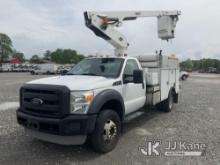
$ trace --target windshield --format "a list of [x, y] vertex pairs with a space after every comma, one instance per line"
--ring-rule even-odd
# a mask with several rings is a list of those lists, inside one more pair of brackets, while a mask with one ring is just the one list
[[82, 61], [71, 69], [67, 74], [68, 75], [89, 75], [95, 76], [114, 77], [118, 77], [120, 73], [123, 63], [124, 59], [118, 58], [93, 58], [89, 59], [86, 59]]

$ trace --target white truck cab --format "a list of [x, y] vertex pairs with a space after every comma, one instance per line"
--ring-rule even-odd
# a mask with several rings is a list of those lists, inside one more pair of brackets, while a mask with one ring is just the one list
[[[20, 92], [20, 106], [17, 111], [17, 120], [31, 136], [47, 141], [66, 145], [77, 144], [82, 144], [88, 139], [96, 151], [102, 152], [109, 152], [115, 147], [118, 141], [124, 119], [129, 114], [143, 108], [147, 105], [155, 106], [167, 112], [171, 111], [174, 103], [178, 103], [179, 85], [179, 64], [177, 59], [173, 56], [162, 56], [161, 53], [156, 55], [132, 57], [126, 56], [126, 49], [128, 45], [123, 36], [112, 28], [115, 26], [119, 26], [121, 21], [137, 19], [135, 17], [156, 16], [161, 21], [159, 26], [164, 28], [163, 23], [166, 22], [170, 25], [167, 32], [159, 32], [162, 39], [169, 39], [174, 37], [174, 27], [177, 17], [180, 13], [178, 11], [166, 12], [162, 11], [138, 12], [101, 12], [101, 14], [96, 12], [85, 12], [86, 26], [95, 32], [97, 36], [101, 37], [109, 42], [116, 48], [114, 57], [95, 57], [85, 59], [76, 65], [65, 75], [41, 79], [28, 82], [21, 87]], [[102, 16], [109, 15], [110, 17]]]

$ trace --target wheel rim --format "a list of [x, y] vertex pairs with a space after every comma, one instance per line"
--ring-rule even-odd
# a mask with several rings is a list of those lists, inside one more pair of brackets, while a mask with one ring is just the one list
[[111, 141], [116, 137], [117, 133], [117, 127], [115, 123], [111, 120], [107, 120], [104, 126], [103, 137], [105, 142], [109, 142]]
[[172, 109], [173, 105], [173, 95], [171, 93], [169, 101], [169, 108]]

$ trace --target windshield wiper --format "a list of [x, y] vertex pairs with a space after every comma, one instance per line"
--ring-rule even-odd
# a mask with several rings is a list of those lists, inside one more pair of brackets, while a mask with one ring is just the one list
[[97, 76], [101, 76], [93, 73], [84, 73], [79, 75], [86, 75]]
[[77, 75], [73, 73], [64, 73], [66, 74], [62, 74], [65, 75]]
[[[77, 74], [71, 73], [67, 73], [63, 75], [83, 75], [96, 76], [100, 76], [102, 75], [98, 75], [93, 73], [87, 73]], [[102, 77], [104, 77], [103, 75]]]

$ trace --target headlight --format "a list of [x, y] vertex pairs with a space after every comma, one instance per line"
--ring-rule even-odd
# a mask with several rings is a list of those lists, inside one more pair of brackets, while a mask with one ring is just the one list
[[71, 93], [71, 98], [70, 113], [78, 113], [82, 114], [87, 113], [88, 108], [94, 97], [94, 95], [93, 91], [74, 91], [72, 92]]

